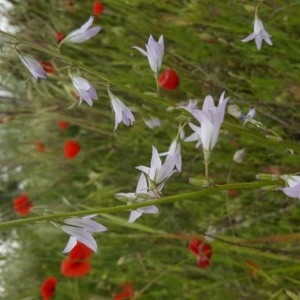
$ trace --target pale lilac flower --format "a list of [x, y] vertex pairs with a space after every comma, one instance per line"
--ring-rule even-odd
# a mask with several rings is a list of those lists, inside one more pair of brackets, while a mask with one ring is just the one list
[[47, 77], [46, 73], [41, 64], [34, 58], [28, 55], [26, 55], [18, 54], [19, 57], [21, 61], [24, 65], [30, 72], [34, 77], [36, 79], [41, 78], [46, 79]]
[[[119, 193], [115, 195], [115, 198], [122, 201], [125, 200], [127, 201], [127, 204], [140, 203], [141, 203], [148, 200], [155, 199], [156, 197], [153, 192], [149, 190], [146, 178], [144, 174], [145, 173], [141, 173], [136, 189], [135, 193]], [[141, 207], [131, 211], [128, 223], [132, 223], [137, 219], [143, 214], [158, 214], [159, 212], [158, 208], [154, 205], [150, 205], [152, 206]]]
[[228, 98], [224, 98], [225, 92], [223, 92], [220, 98], [218, 106], [215, 106], [213, 98], [209, 95], [205, 98], [202, 110], [197, 109], [193, 110], [192, 114], [201, 125], [201, 127], [197, 126], [190, 122], [189, 125], [194, 132], [193, 134], [184, 140], [188, 142], [193, 141], [197, 141], [196, 148], [202, 145], [203, 149], [207, 151], [211, 151], [214, 147], [218, 139], [219, 134], [221, 125], [224, 119], [225, 110]]
[[81, 105], [82, 100], [86, 101], [88, 105], [92, 106], [93, 104], [93, 100], [97, 100], [98, 99], [96, 91], [92, 84], [87, 80], [81, 77], [77, 76], [71, 76], [71, 79], [73, 84], [79, 95], [80, 99], [79, 105], [80, 103]]
[[63, 43], [81, 43], [95, 36], [101, 29], [101, 27], [99, 26], [97, 26], [90, 28], [93, 22], [94, 18], [95, 17], [91, 16], [86, 23], [83, 24], [80, 28], [75, 30], [70, 33], [61, 41], [60, 45]]
[[192, 114], [193, 114], [194, 111], [198, 109], [198, 100], [194, 99], [189, 99], [188, 103], [187, 104], [178, 106], [178, 108], [182, 108], [186, 110]]
[[112, 108], [115, 114], [115, 126], [114, 130], [116, 130], [118, 126], [118, 124], [123, 122], [126, 126], [128, 126], [132, 125], [135, 121], [135, 119], [130, 109], [118, 98], [114, 95], [108, 90], [108, 93], [109, 95]]
[[287, 181], [288, 187], [282, 188], [281, 189], [286, 195], [292, 198], [296, 198], [300, 199], [300, 176], [292, 176], [284, 175], [280, 177]]
[[77, 243], [78, 241], [84, 244], [92, 250], [96, 252], [98, 248], [96, 241], [92, 235], [92, 233], [97, 232], [102, 232], [107, 230], [107, 228], [91, 219], [97, 215], [93, 214], [95, 215], [91, 215], [83, 217], [73, 217], [64, 219], [64, 225], [61, 225], [60, 228], [71, 236], [63, 252], [63, 253], [67, 253], [71, 251]]
[[161, 126], [161, 122], [159, 118], [155, 117], [152, 117], [148, 119], [144, 119], [144, 121], [147, 127], [151, 129], [152, 129], [156, 127], [160, 127]]
[[139, 47], [136, 46], [132, 47], [136, 49], [140, 52], [147, 57], [151, 68], [154, 73], [157, 74], [160, 70], [161, 69], [164, 52], [164, 44], [163, 35], [161, 35], [157, 43], [152, 36], [151, 34], [148, 40], [148, 41], [149, 42], [145, 45], [146, 47], [146, 51], [143, 49]]
[[156, 148], [152, 145], [152, 155], [150, 167], [142, 166], [135, 167], [147, 175], [150, 180], [150, 189], [156, 189], [156, 193], [160, 193], [165, 183], [176, 171], [176, 164], [178, 165], [178, 154], [173, 152], [168, 154], [163, 164], [162, 163], [158, 152]]
[[163, 153], [158, 154], [161, 156], [167, 156], [174, 157], [174, 165], [178, 172], [181, 172], [182, 166], [181, 146], [181, 144], [176, 140], [178, 139], [174, 139], [171, 144], [168, 151]]
[[256, 44], [257, 49], [260, 50], [262, 45], [262, 41], [264, 40], [265, 42], [271, 46], [272, 46], [271, 36], [268, 33], [265, 29], [262, 22], [258, 16], [256, 14], [254, 22], [254, 31], [248, 36], [242, 40], [242, 42], [246, 42], [250, 41], [254, 39]]

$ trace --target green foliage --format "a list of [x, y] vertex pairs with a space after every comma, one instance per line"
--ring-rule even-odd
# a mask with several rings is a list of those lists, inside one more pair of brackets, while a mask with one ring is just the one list
[[[116, 192], [134, 192], [139, 173], [134, 167], [149, 164], [152, 144], [164, 153], [176, 135], [180, 121], [188, 118], [186, 113], [177, 109], [167, 110], [189, 99], [203, 100], [208, 93], [217, 99], [224, 89], [232, 104], [239, 105], [245, 115], [250, 107], [255, 107], [261, 127], [250, 123], [244, 124], [227, 114], [218, 143], [211, 156], [210, 173], [212, 184], [237, 183], [237, 193], [233, 198], [228, 191], [218, 191], [194, 198], [184, 198], [183, 194], [205, 190], [202, 186], [190, 184], [189, 178], [201, 183], [204, 172], [203, 154], [190, 143], [182, 143], [183, 173], [172, 176], [164, 190], [164, 196], [178, 195], [178, 200], [159, 206], [160, 215], [146, 215], [130, 226], [127, 222], [128, 211], [98, 215], [97, 220], [109, 228], [108, 232], [95, 235], [101, 250], [92, 257], [92, 270], [89, 275], [75, 280], [63, 277], [60, 273], [60, 264], [64, 256], [61, 252], [69, 238], [48, 222], [39, 222], [1, 231], [2, 250], [0, 247], [1, 271], [0, 299], [37, 299], [42, 281], [49, 276], [57, 276], [59, 281], [55, 299], [87, 299], [92, 300], [111, 299], [113, 294], [121, 289], [120, 284], [130, 282], [134, 284], [135, 299], [298, 299], [300, 267], [299, 262], [299, 201], [288, 198], [274, 188], [269, 191], [239, 187], [238, 183], [255, 182], [255, 174], [279, 171], [282, 175], [299, 172], [300, 100], [299, 75], [299, 3], [295, 1], [264, 1], [259, 8], [259, 13], [274, 42], [273, 48], [264, 44], [261, 51], [257, 51], [254, 42], [244, 43], [239, 41], [251, 32], [256, 2], [250, 1], [138, 1], [105, 1], [105, 12], [94, 21], [104, 28], [98, 35], [82, 44], [63, 44], [58, 53], [55, 32], [67, 33], [81, 26], [92, 13], [92, 1], [74, 1], [74, 7], [69, 7], [64, 0], [37, 0], [25, 1], [11, 0], [13, 7], [5, 12], [11, 23], [18, 27], [13, 39], [6, 38], [1, 55], [1, 87], [12, 94], [0, 96], [1, 125], [0, 132], [1, 184], [0, 193], [1, 217], [3, 222], [18, 219], [12, 208], [12, 199], [20, 194], [23, 186], [35, 206], [31, 215], [36, 216], [61, 214], [93, 208], [113, 207], [122, 204], [113, 198]], [[146, 59], [131, 46], [143, 47], [150, 33], [157, 39], [163, 33], [165, 40], [165, 52], [163, 69], [174, 68], [180, 76], [180, 87], [175, 91], [160, 90], [160, 98], [156, 96], [155, 80]], [[188, 240], [195, 237], [202, 238], [209, 227], [215, 228], [217, 238], [211, 244], [213, 248], [212, 265], [206, 269], [198, 269], [195, 256], [188, 250]], [[133, 110], [136, 120], [134, 126], [128, 128], [121, 124], [114, 133], [114, 118], [107, 93], [108, 81], [112, 92], [125, 101]], [[35, 81], [14, 52], [15, 47], [41, 61], [50, 61], [58, 72], [48, 76], [48, 80]], [[79, 107], [67, 68], [74, 74], [84, 77], [96, 87], [100, 99], [91, 108], [84, 102]], [[81, 152], [72, 160], [65, 159], [63, 153], [64, 142], [70, 139], [75, 140], [81, 144]], [[144, 125], [143, 118], [155, 116], [162, 120], [162, 127], [151, 130]], [[235, 151], [245, 147], [248, 155], [243, 163], [234, 165], [232, 158]], [[70, 124], [66, 130], [60, 130], [57, 124], [62, 119]], [[35, 143], [44, 143], [45, 151], [41, 153], [36, 150]]]

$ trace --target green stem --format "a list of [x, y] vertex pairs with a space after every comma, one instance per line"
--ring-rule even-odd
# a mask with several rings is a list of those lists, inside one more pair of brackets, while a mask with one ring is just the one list
[[205, 171], [205, 176], [207, 181], [209, 181], [209, 161], [210, 151], [203, 148], [204, 157]]
[[158, 73], [154, 73], [155, 81], [156, 81], [157, 95], [158, 99], [160, 96], [160, 90], [158, 78]]
[[97, 207], [99, 208], [88, 209], [79, 211], [58, 213], [50, 215], [46, 215], [21, 219], [13, 220], [5, 222], [0, 223], [0, 229], [6, 229], [22, 225], [29, 224], [42, 221], [53, 221], [70, 217], [79, 216], [77, 217], [84, 216], [93, 214], [112, 213], [129, 210], [133, 210], [138, 208], [152, 205], [156, 205], [178, 201], [190, 199], [199, 199], [200, 196], [206, 197], [207, 195], [217, 193], [217, 192], [232, 189], [254, 189], [270, 185], [278, 184], [282, 181], [264, 181], [262, 182], [243, 183], [233, 184], [228, 184], [204, 189], [199, 191], [169, 196], [154, 200], [147, 201], [142, 203], [138, 203], [127, 205], [123, 205], [105, 208]]

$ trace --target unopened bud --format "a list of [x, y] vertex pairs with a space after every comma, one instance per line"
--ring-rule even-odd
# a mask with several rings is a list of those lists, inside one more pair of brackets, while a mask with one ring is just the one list
[[230, 115], [236, 118], [240, 118], [241, 116], [241, 109], [236, 105], [229, 105], [227, 111]]
[[279, 176], [274, 174], [266, 173], [261, 173], [256, 175], [256, 179], [260, 180], [269, 181], [274, 181], [279, 179]]
[[235, 162], [240, 164], [241, 163], [242, 163], [246, 155], [246, 150], [244, 149], [239, 149], [241, 150], [237, 150], [234, 155], [233, 158], [233, 159]]

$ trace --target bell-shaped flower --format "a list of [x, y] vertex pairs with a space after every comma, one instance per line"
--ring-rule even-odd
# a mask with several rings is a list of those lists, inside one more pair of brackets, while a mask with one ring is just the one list
[[[152, 155], [150, 167], [142, 166], [135, 167], [147, 175], [150, 182], [150, 189], [155, 189], [155, 193], [160, 193], [165, 183], [176, 171], [176, 165], [178, 165], [178, 157], [177, 152], [173, 151], [168, 154], [163, 164], [157, 150], [153, 145], [152, 147]], [[176, 151], [176, 146], [175, 149]], [[181, 169], [181, 165], [180, 166]]]
[[139, 47], [136, 46], [132, 47], [136, 49], [140, 52], [147, 57], [151, 68], [153, 72], [157, 75], [161, 68], [164, 52], [164, 42], [163, 35], [161, 35], [157, 43], [152, 36], [151, 34], [148, 40], [148, 41], [149, 42], [145, 45], [146, 47], [146, 51], [143, 49]]
[[159, 118], [155, 117], [151, 117], [148, 119], [144, 119], [144, 122], [148, 128], [152, 129], [156, 127], [160, 127], [161, 125], [161, 120]]
[[[154, 199], [156, 198], [153, 192], [150, 191], [148, 187], [147, 181], [145, 175], [141, 173], [136, 189], [135, 193], [119, 193], [115, 195], [115, 198], [122, 201], [122, 200], [126, 200], [127, 204], [138, 203], [145, 202], [143, 201]], [[132, 223], [137, 219], [143, 214], [158, 214], [159, 212], [158, 208], [154, 205], [150, 205], [152, 206], [141, 207], [131, 211], [130, 217], [129, 218], [128, 223]]]
[[296, 198], [300, 199], [300, 176], [292, 176], [284, 175], [281, 177], [285, 180], [286, 180], [288, 187], [282, 188], [281, 189], [286, 195], [292, 198]]
[[102, 232], [107, 230], [108, 228], [91, 219], [97, 215], [91, 215], [83, 217], [73, 217], [64, 219], [64, 225], [61, 225], [60, 228], [71, 236], [63, 252], [64, 253], [68, 253], [74, 248], [78, 241], [84, 244], [89, 248], [95, 252], [97, 251], [98, 247], [96, 241], [92, 235], [92, 233], [97, 232]]
[[114, 95], [108, 90], [108, 93], [109, 95], [112, 108], [115, 114], [115, 126], [114, 130], [116, 130], [118, 126], [118, 124], [123, 122], [126, 126], [129, 126], [133, 124], [135, 120], [135, 119], [130, 109], [118, 98]]
[[246, 42], [250, 41], [254, 39], [256, 44], [257, 49], [260, 50], [262, 45], [262, 41], [264, 40], [265, 42], [271, 46], [272, 46], [271, 36], [268, 33], [265, 29], [263, 24], [259, 17], [256, 14], [254, 22], [254, 28], [253, 33], [252, 33], [248, 36], [242, 40], [242, 42]]
[[181, 147], [181, 145], [176, 138], [174, 139], [171, 144], [168, 151], [166, 152], [158, 154], [161, 156], [169, 156], [173, 157], [174, 155], [174, 161], [175, 167], [179, 173], [180, 171], [181, 173], [182, 165]]
[[28, 55], [26, 55], [18, 54], [19, 57], [24, 66], [26, 67], [36, 80], [37, 79], [41, 78], [46, 79], [47, 77], [46, 73], [45, 71], [41, 64], [34, 58]]
[[94, 18], [95, 17], [91, 16], [86, 23], [83, 24], [80, 28], [73, 31], [66, 36], [60, 43], [60, 45], [64, 43], [81, 43], [95, 36], [101, 29], [101, 27], [100, 26], [96, 26], [91, 28]]
[[71, 79], [74, 86], [78, 93], [79, 94], [80, 100], [79, 104], [81, 104], [82, 100], [86, 101], [88, 105], [92, 106], [93, 104], [93, 100], [97, 100], [98, 99], [96, 91], [92, 84], [87, 80], [81, 77], [77, 76], [72, 76]]
[[180, 108], [184, 109], [192, 114], [194, 111], [198, 109], [198, 100], [194, 99], [189, 99], [188, 103], [187, 104], [179, 105], [178, 108]]
[[196, 147], [198, 148], [202, 144], [203, 149], [207, 151], [211, 151], [214, 147], [218, 139], [219, 134], [221, 125], [224, 120], [225, 109], [227, 104], [228, 98], [224, 98], [225, 92], [223, 92], [220, 98], [218, 106], [215, 106], [213, 98], [209, 95], [205, 98], [202, 110], [197, 109], [192, 111], [193, 116], [196, 118], [201, 125], [201, 128], [191, 123], [188, 124], [194, 132], [193, 134], [185, 139], [185, 141], [197, 141]]

